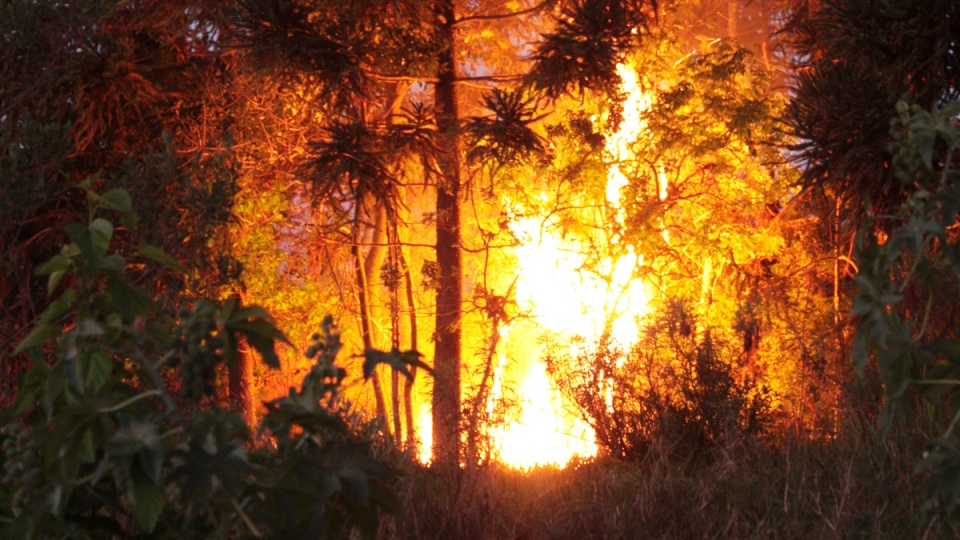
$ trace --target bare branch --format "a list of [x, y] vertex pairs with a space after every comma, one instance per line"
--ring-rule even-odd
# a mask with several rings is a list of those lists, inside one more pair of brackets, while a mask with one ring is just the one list
[[555, 3], [555, 0], [545, 0], [530, 8], [514, 12], [486, 15], [480, 15], [466, 16], [456, 20], [454, 23], [454, 27], [464, 23], [470, 23], [482, 21], [487, 21], [504, 20], [512, 18], [520, 17], [538, 12], [549, 5]]

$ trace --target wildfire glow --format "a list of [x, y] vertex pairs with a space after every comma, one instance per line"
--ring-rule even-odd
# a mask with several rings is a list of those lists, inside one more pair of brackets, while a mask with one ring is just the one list
[[[525, 333], [508, 325], [501, 329], [501, 349], [521, 347], [526, 363], [512, 370], [520, 384], [517, 389], [521, 404], [520, 419], [491, 432], [495, 454], [501, 462], [517, 468], [528, 468], [540, 465], [564, 466], [573, 456], [589, 457], [597, 454], [595, 435], [589, 425], [565, 409], [559, 392], [546, 373], [542, 348], [531, 336], [536, 332], [547, 332], [562, 339], [578, 336], [593, 340], [606, 332], [624, 347], [636, 341], [650, 296], [646, 284], [638, 278], [636, 270], [643, 265], [643, 256], [629, 247], [616, 255], [587, 261], [587, 247], [562, 236], [556, 224], [548, 217], [515, 217], [509, 225], [520, 245], [513, 248], [519, 273], [516, 284], [516, 303], [532, 322], [518, 323], [528, 326]], [[606, 151], [618, 162], [630, 159], [629, 144], [640, 136], [644, 128], [642, 113], [650, 107], [650, 98], [640, 89], [636, 72], [620, 64], [618, 68], [625, 98], [621, 127], [607, 139]], [[608, 172], [606, 194], [608, 215], [622, 225], [621, 192], [629, 180], [615, 163]], [[424, 464], [431, 460], [431, 420], [429, 408], [424, 408], [418, 418], [422, 442], [419, 457]], [[507, 361], [505, 352], [500, 352], [488, 406], [502, 398]], [[660, 170], [657, 180], [660, 199], [667, 197], [667, 176]], [[605, 243], [616, 245], [621, 239], [613, 234]]]
[[[607, 332], [625, 347], [634, 343], [639, 333], [640, 318], [647, 312], [649, 292], [635, 270], [644, 263], [642, 255], [629, 248], [617, 256], [602, 257], [587, 264], [585, 246], [562, 236], [550, 218], [527, 217], [514, 220], [509, 226], [521, 243], [515, 250], [519, 271], [516, 287], [516, 299], [520, 309], [529, 314], [541, 330], [564, 338], [585, 337], [589, 340]], [[535, 359], [525, 366], [518, 392], [522, 402], [522, 413], [518, 421], [493, 434], [501, 461], [518, 468], [552, 464], [563, 466], [575, 455], [586, 457], [596, 455], [597, 448], [593, 431], [583, 421], [563, 409], [559, 393], [546, 374], [541, 350], [532, 351]], [[623, 121], [618, 132], [609, 137], [606, 150], [618, 162], [629, 158], [629, 142], [635, 140], [643, 129], [642, 112], [650, 107], [650, 99], [640, 90], [636, 72], [623, 66], [618, 67], [625, 96]], [[608, 208], [614, 219], [622, 224], [620, 193], [629, 180], [615, 164], [609, 170], [606, 189]], [[658, 178], [661, 199], [666, 197], [666, 177], [661, 173]], [[621, 239], [613, 235], [607, 241], [615, 245]], [[503, 336], [503, 342], [509, 342], [510, 336]]]

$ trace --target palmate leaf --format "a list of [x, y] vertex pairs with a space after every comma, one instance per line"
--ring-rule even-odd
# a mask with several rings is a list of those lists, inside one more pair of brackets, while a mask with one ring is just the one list
[[416, 350], [401, 351], [394, 349], [388, 352], [370, 348], [365, 350], [364, 354], [363, 373], [365, 379], [368, 379], [373, 373], [378, 364], [384, 363], [403, 374], [409, 378], [414, 377], [409, 368], [411, 366], [421, 368], [432, 374], [432, 368], [419, 359], [424, 356]]
[[493, 114], [468, 119], [465, 129], [473, 141], [467, 155], [469, 161], [482, 162], [494, 161], [500, 164], [511, 164], [532, 155], [543, 155], [544, 147], [541, 138], [530, 128], [533, 118], [536, 104], [534, 98], [523, 96], [521, 91], [496, 89], [484, 97], [484, 105]]
[[534, 66], [526, 81], [538, 91], [553, 99], [572, 91], [581, 93], [589, 89], [598, 89], [613, 94], [616, 90], [619, 79], [615, 66], [622, 58], [631, 41], [638, 39], [656, 17], [657, 0], [574, 0], [567, 5], [556, 20], [557, 27], [555, 31], [543, 35], [543, 39], [533, 56]]

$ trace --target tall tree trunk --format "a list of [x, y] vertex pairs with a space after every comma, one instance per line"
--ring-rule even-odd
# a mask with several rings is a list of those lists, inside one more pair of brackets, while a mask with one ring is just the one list
[[[355, 271], [357, 283], [357, 292], [360, 316], [362, 340], [365, 350], [372, 348], [371, 328], [367, 294], [368, 290], [367, 276], [364, 268], [365, 262], [360, 245], [362, 237], [361, 232], [361, 221], [362, 205], [359, 201], [355, 210], [353, 228], [353, 245], [351, 251], [354, 259]], [[386, 406], [382, 386], [375, 370], [371, 377], [374, 388], [377, 412], [377, 416], [382, 428], [389, 433], [390, 426], [387, 422]]]
[[[404, 385], [404, 406], [407, 435], [406, 433], [407, 449], [413, 449], [417, 444], [417, 437], [413, 409], [413, 390], [417, 367], [411, 366], [411, 377], [407, 378]], [[419, 352], [417, 335], [418, 329], [416, 318], [416, 309], [414, 300], [411, 275], [401, 250], [400, 257], [405, 279], [407, 302], [409, 311], [410, 329], [410, 346], [411, 350]]]
[[736, 40], [738, 35], [739, 1], [737, 0], [728, 0], [728, 12], [727, 31], [728, 37], [732, 40]]
[[[393, 424], [394, 439], [396, 446], [400, 449], [402, 442], [402, 432], [400, 405], [399, 370], [393, 369], [391, 373], [391, 412]], [[400, 324], [399, 279], [389, 284], [390, 299], [391, 345], [392, 350], [400, 350]], [[397, 254], [399, 249], [397, 241], [396, 228], [391, 225], [389, 262], [395, 272], [399, 267]]]
[[460, 193], [461, 187], [455, 59], [455, 13], [453, 0], [439, 0], [435, 6], [443, 49], [439, 56], [439, 72], [435, 90], [435, 101], [441, 151], [438, 161], [441, 176], [437, 179], [436, 226], [436, 253], [439, 273], [436, 312], [433, 407], [433, 453], [435, 464], [442, 469], [459, 468], [460, 432], [459, 428], [460, 410], [461, 346], [462, 256], [459, 245], [461, 223]]
[[256, 417], [253, 405], [252, 372], [252, 364], [254, 360], [249, 346], [244, 342], [240, 348], [235, 367], [229, 374], [229, 397], [231, 408], [243, 418], [245, 424], [252, 427], [256, 425]]

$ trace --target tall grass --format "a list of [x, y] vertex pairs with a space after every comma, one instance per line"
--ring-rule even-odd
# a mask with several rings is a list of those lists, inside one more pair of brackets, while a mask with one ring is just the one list
[[544, 468], [521, 472], [496, 465], [445, 478], [425, 467], [407, 464], [398, 488], [404, 507], [402, 516], [386, 518], [381, 525], [382, 538], [449, 539], [658, 538], [671, 539], [737, 538], [815, 539], [940, 537], [941, 531], [927, 529], [918, 514], [925, 497], [923, 479], [913, 471], [922, 454], [924, 437], [917, 429], [904, 428], [885, 436], [871, 420], [851, 418], [835, 438], [828, 440], [789, 438], [773, 444], [744, 439], [712, 450], [695, 459], [678, 460], [665, 441], [659, 444], [640, 463], [625, 463], [603, 458], [575, 463], [563, 469]]

